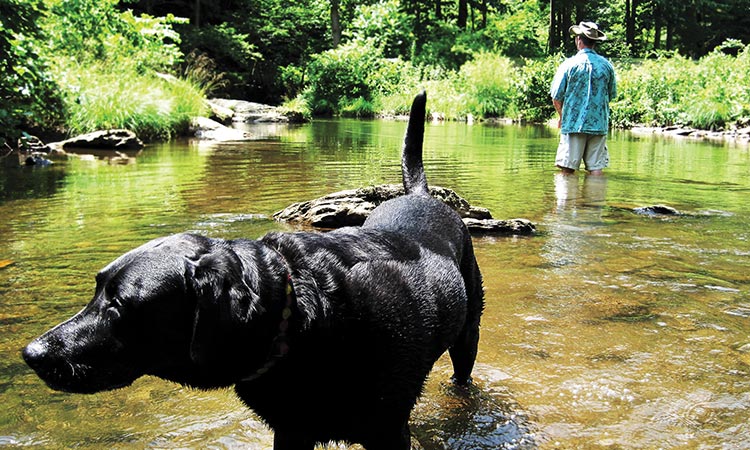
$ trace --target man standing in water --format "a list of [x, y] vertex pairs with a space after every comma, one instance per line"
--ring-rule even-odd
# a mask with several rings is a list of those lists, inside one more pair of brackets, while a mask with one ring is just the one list
[[575, 38], [578, 53], [561, 64], [557, 71], [551, 86], [551, 97], [559, 116], [558, 127], [562, 130], [556, 157], [556, 164], [564, 174], [573, 174], [583, 160], [587, 171], [592, 175], [601, 175], [604, 168], [608, 166], [609, 156], [606, 141], [609, 125], [609, 102], [616, 96], [616, 84], [614, 68], [608, 60], [596, 53], [594, 49], [597, 43], [607, 38], [594, 22], [582, 22], [571, 27], [570, 32]]

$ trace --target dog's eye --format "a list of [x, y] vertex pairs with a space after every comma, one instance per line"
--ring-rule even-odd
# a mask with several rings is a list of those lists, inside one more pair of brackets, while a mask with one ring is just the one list
[[120, 298], [116, 296], [114, 296], [110, 298], [110, 303], [109, 308], [121, 309], [123, 306], [122, 302]]
[[124, 309], [122, 301], [118, 296], [113, 296], [109, 298], [109, 303], [106, 309], [105, 314], [106, 317], [112, 320], [115, 320], [121, 318], [125, 312], [125, 307]]

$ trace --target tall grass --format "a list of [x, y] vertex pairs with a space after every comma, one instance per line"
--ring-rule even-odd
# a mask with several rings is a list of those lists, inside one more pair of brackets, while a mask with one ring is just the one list
[[510, 59], [489, 52], [481, 52], [474, 55], [473, 59], [465, 63], [460, 69], [459, 74], [462, 90], [468, 97], [466, 106], [469, 112], [475, 116], [486, 118], [495, 117], [514, 117], [518, 115], [516, 100], [517, 94], [514, 80], [517, 73], [517, 67]]
[[70, 64], [63, 67], [57, 74], [59, 84], [64, 90], [64, 100], [67, 113], [66, 123], [70, 132], [76, 134], [102, 129], [123, 128], [129, 129], [146, 141], [168, 139], [185, 131], [191, 118], [206, 114], [206, 108], [203, 89], [190, 81], [168, 76], [160, 76], [154, 73], [141, 74], [133, 68], [123, 67], [114, 68], [96, 65], [83, 68]]

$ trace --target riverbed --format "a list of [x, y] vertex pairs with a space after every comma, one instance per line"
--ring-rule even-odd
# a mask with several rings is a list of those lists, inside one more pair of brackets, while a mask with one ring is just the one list
[[[441, 123], [427, 125], [424, 156], [429, 183], [452, 188], [474, 205], [488, 208], [496, 219], [526, 218], [538, 225], [536, 236], [475, 236], [474, 246], [485, 283], [486, 303], [473, 389], [457, 392], [448, 382], [451, 372], [447, 355], [438, 361], [411, 421], [415, 449], [565, 448], [750, 448], [750, 152], [747, 146], [650, 137], [615, 131], [609, 138], [611, 165], [604, 177], [559, 177], [553, 165], [558, 130], [546, 127]], [[147, 146], [130, 164], [112, 164], [105, 160], [72, 158], [47, 167], [0, 169], [0, 368], [0, 447], [119, 449], [166, 448], [271, 448], [272, 433], [227, 390], [202, 392], [146, 376], [126, 389], [92, 395], [65, 394], [49, 390], [22, 361], [19, 351], [29, 340], [81, 309], [93, 295], [94, 274], [117, 256], [153, 238], [185, 230], [223, 238], [257, 238], [270, 231], [297, 229], [268, 218], [275, 212], [295, 202], [366, 185], [400, 182], [400, 150], [405, 124], [397, 121], [318, 121], [301, 126], [261, 125], [247, 128], [259, 139], [240, 143], [216, 143], [188, 140]], [[681, 212], [678, 216], [636, 214], [635, 207], [664, 204]]]

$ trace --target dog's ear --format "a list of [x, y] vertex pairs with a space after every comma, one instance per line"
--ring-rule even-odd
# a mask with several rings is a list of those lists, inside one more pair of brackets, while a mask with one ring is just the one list
[[187, 283], [195, 296], [196, 303], [190, 352], [192, 361], [202, 363], [219, 358], [223, 348], [231, 345], [230, 341], [249, 321], [254, 309], [258, 304], [258, 296], [248, 285], [245, 279], [243, 261], [230, 249], [219, 245], [188, 266]]

